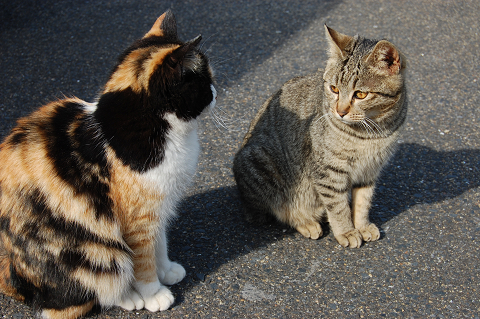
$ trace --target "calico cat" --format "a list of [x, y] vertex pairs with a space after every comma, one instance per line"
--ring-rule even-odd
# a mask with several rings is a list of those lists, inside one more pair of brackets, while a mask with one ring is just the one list
[[96, 102], [88, 103], [76, 98], [69, 98], [48, 104], [21, 120], [0, 146], [0, 288], [3, 293], [30, 304], [41, 312], [42, 318], [76, 318], [90, 311], [95, 304], [107, 307], [117, 305], [129, 310], [146, 308], [151, 311], [166, 310], [175, 300], [166, 285], [176, 284], [185, 277], [184, 267], [168, 259], [166, 233], [169, 221], [174, 217], [176, 206], [195, 172], [199, 151], [197, 128], [199, 117], [216, 104], [216, 93], [207, 57], [197, 48], [202, 36], [184, 43], [178, 39], [175, 17], [170, 10], [160, 16], [145, 36], [131, 45], [121, 56]]
[[394, 152], [401, 128], [405, 121], [407, 110], [406, 90], [404, 82], [405, 59], [396, 47], [386, 40], [376, 41], [357, 36], [347, 36], [325, 26], [326, 34], [329, 44], [329, 58], [324, 72], [292, 79], [266, 101], [252, 122], [241, 147], [234, 159], [233, 171], [248, 220], [265, 221], [268, 216], [274, 216], [280, 221], [293, 227], [306, 237], [316, 239], [323, 235], [319, 221], [327, 219], [335, 237], [342, 246], [360, 247], [363, 241], [376, 241], [380, 236], [378, 228], [369, 221], [368, 215], [376, 181], [382, 168]]

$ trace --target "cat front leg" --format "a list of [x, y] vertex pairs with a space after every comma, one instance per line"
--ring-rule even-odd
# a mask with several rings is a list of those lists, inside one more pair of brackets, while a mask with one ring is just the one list
[[360, 230], [355, 229], [352, 217], [347, 190], [330, 186], [329, 184], [327, 187], [320, 187], [318, 190], [324, 206], [327, 211], [328, 220], [333, 233], [339, 244], [345, 247], [358, 248], [362, 245], [362, 236], [359, 231]]
[[172, 285], [182, 281], [186, 274], [184, 267], [177, 263], [172, 261], [168, 258], [167, 241], [166, 237], [165, 230], [161, 230], [157, 238], [156, 249], [156, 256], [157, 274], [159, 279], [162, 284], [168, 285]]
[[174, 303], [174, 297], [168, 288], [161, 284], [158, 277], [155, 254], [155, 240], [154, 231], [151, 231], [152, 225], [143, 224], [137, 229], [126, 235], [126, 240], [134, 253], [134, 270], [135, 280], [130, 290], [124, 296], [118, 306], [128, 310], [139, 309], [144, 308], [152, 312], [167, 310]]
[[374, 192], [374, 185], [368, 185], [370, 186], [354, 187], [352, 190], [352, 212], [354, 224], [355, 228], [359, 230], [362, 236], [364, 241], [375, 241], [380, 238], [380, 234], [379, 230], [376, 225], [369, 221], [369, 211], [371, 204], [372, 199]]

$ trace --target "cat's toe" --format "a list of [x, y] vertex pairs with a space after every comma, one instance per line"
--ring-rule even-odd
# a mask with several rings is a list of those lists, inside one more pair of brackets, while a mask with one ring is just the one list
[[174, 297], [173, 295], [167, 287], [161, 287], [160, 290], [145, 299], [145, 309], [146, 309], [152, 312], [163, 311], [168, 309], [174, 302]]
[[116, 304], [118, 306], [126, 310], [130, 311], [135, 310], [139, 310], [144, 308], [144, 301], [140, 295], [135, 290], [131, 289], [125, 296], [123, 296], [121, 301]]
[[312, 222], [314, 223], [311, 223], [299, 226], [296, 227], [296, 230], [306, 238], [317, 239], [322, 236], [323, 232], [323, 231], [320, 224], [316, 222]]
[[359, 230], [363, 238], [363, 240], [368, 242], [371, 241], [375, 241], [379, 239], [380, 237], [380, 232], [378, 228], [375, 224], [371, 223], [367, 225], [360, 228]]
[[362, 242], [362, 236], [358, 229], [354, 229], [340, 235], [336, 235], [335, 237], [341, 246], [345, 247], [358, 248], [361, 246]]
[[167, 267], [168, 269], [163, 268], [159, 268], [157, 272], [157, 274], [161, 283], [167, 285], [172, 285], [177, 283], [181, 281], [186, 276], [186, 272], [183, 266], [175, 262], [170, 262], [169, 266]]

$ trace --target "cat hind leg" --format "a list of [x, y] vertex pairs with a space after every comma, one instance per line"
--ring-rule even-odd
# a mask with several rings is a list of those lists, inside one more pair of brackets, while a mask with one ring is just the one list
[[305, 237], [307, 238], [316, 239], [320, 238], [323, 234], [323, 231], [320, 224], [317, 222], [311, 222], [306, 224], [300, 225], [296, 227], [296, 230]]

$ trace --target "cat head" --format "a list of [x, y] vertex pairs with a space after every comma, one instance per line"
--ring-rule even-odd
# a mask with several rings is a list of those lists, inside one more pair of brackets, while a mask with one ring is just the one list
[[324, 75], [324, 89], [328, 112], [335, 121], [341, 122], [350, 126], [371, 131], [385, 126], [386, 122], [393, 119], [402, 111], [405, 97], [404, 82], [405, 58], [395, 46], [386, 40], [379, 41], [366, 39], [358, 36], [348, 36], [340, 33], [330, 28], [325, 25], [326, 35], [329, 45], [329, 57]]
[[140, 101], [131, 107], [139, 107], [157, 112], [171, 112], [185, 120], [190, 120], [200, 115], [207, 106], [214, 106], [216, 94], [213, 84], [213, 73], [207, 58], [197, 47], [201, 40], [200, 35], [189, 41], [183, 42], [178, 39], [176, 19], [169, 9], [159, 17], [149, 31], [140, 39], [135, 42], [119, 57], [118, 62], [104, 88], [100, 101], [105, 97], [120, 96], [117, 100]]

